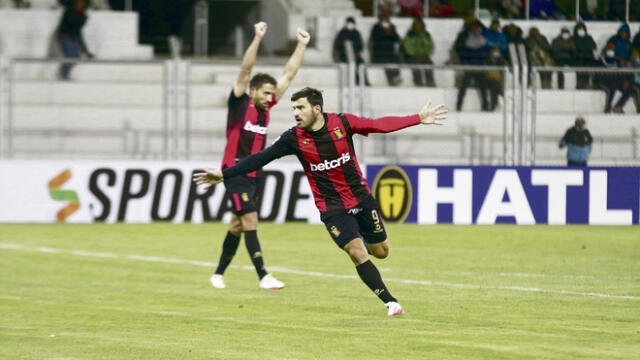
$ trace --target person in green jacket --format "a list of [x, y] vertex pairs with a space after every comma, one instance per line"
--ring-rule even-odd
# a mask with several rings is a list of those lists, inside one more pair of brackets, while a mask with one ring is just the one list
[[[423, 21], [420, 17], [415, 17], [411, 26], [401, 43], [401, 53], [405, 62], [412, 64], [433, 64], [431, 57], [434, 51], [434, 42]], [[434, 87], [435, 83], [432, 69], [412, 69], [413, 81], [416, 86], [427, 86]]]

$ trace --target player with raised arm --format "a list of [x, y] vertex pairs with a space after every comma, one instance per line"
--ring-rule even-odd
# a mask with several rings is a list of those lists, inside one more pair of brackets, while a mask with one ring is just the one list
[[288, 155], [296, 155], [303, 166], [323, 222], [336, 244], [346, 252], [352, 260], [361, 279], [384, 303], [390, 316], [403, 314], [404, 310], [385, 285], [377, 268], [369, 259], [368, 253], [381, 260], [390, 254], [386, 231], [377, 205], [358, 163], [352, 138], [354, 134], [388, 133], [419, 124], [432, 125], [441, 125], [447, 111], [443, 104], [432, 108], [430, 100], [418, 114], [407, 116], [388, 116], [375, 119], [346, 114], [324, 113], [322, 92], [308, 87], [295, 93], [291, 98], [296, 125], [282, 134], [270, 147], [239, 162], [234, 166], [221, 170], [208, 170], [194, 175], [194, 181], [198, 184], [204, 184], [206, 188], [223, 181], [257, 170], [275, 159]]
[[[243, 56], [241, 68], [228, 100], [227, 133], [227, 142], [222, 163], [222, 169], [230, 168], [240, 160], [264, 149], [266, 136], [270, 118], [269, 111], [284, 94], [297, 72], [302, 62], [305, 49], [311, 37], [304, 29], [297, 29], [297, 45], [293, 53], [285, 66], [282, 76], [277, 80], [268, 74], [259, 73], [251, 77], [252, 69], [256, 61], [259, 45], [267, 30], [267, 23], [261, 22], [254, 25], [255, 36]], [[271, 290], [284, 288], [284, 284], [268, 273], [265, 268], [260, 245], [257, 234], [258, 217], [255, 198], [258, 187], [258, 173], [254, 170], [224, 181], [226, 190], [225, 199], [230, 199], [232, 203], [232, 216], [229, 228], [222, 246], [222, 252], [215, 272], [209, 280], [215, 288], [225, 288], [224, 273], [236, 253], [242, 233], [244, 233], [246, 247], [258, 275], [260, 288]], [[245, 92], [249, 86], [249, 95]]]

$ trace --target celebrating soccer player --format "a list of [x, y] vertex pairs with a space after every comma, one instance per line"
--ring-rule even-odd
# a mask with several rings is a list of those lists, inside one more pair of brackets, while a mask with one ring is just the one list
[[[262, 22], [255, 24], [255, 36], [243, 56], [241, 68], [228, 100], [227, 135], [227, 142], [221, 169], [231, 168], [240, 160], [263, 149], [270, 119], [269, 111], [283, 95], [295, 76], [301, 64], [306, 47], [311, 37], [305, 30], [298, 28], [297, 33], [298, 44], [285, 67], [283, 75], [277, 80], [268, 74], [260, 73], [251, 78], [252, 69], [255, 64], [259, 45], [267, 30], [267, 23]], [[215, 288], [226, 288], [223, 275], [233, 258], [239, 245], [241, 234], [244, 233], [246, 247], [260, 280], [259, 284], [260, 288], [271, 290], [284, 288], [284, 284], [266, 271], [257, 234], [258, 217], [254, 198], [258, 187], [256, 170], [224, 180], [227, 193], [225, 197], [231, 199], [233, 213], [228, 232], [223, 243], [221, 256], [216, 271], [209, 280]], [[245, 93], [248, 84], [249, 94]]]
[[208, 170], [194, 175], [194, 181], [198, 184], [204, 184], [206, 188], [223, 181], [227, 182], [243, 174], [251, 173], [277, 158], [293, 154], [300, 160], [311, 187], [316, 205], [321, 214], [321, 218], [336, 244], [344, 250], [352, 260], [361, 279], [384, 303], [390, 316], [403, 314], [404, 310], [385, 285], [377, 268], [369, 259], [368, 253], [379, 259], [387, 258], [389, 251], [386, 232], [379, 210], [357, 161], [352, 138], [354, 134], [387, 133], [418, 124], [441, 125], [447, 111], [443, 104], [432, 108], [430, 99], [418, 114], [407, 116], [391, 116], [374, 119], [347, 114], [323, 113], [323, 96], [319, 90], [307, 87], [292, 95], [293, 109], [296, 126], [286, 131], [268, 148], [256, 154], [247, 157], [235, 165], [221, 170]]

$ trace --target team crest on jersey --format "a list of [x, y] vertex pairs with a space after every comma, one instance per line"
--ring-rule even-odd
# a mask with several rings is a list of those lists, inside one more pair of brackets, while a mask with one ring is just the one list
[[337, 140], [342, 139], [344, 136], [341, 128], [339, 127], [337, 127], [333, 129], [333, 133], [334, 133]]
[[305, 139], [302, 141], [302, 145], [304, 146], [308, 146], [310, 144], [310, 140], [309, 139]]
[[248, 202], [249, 200], [249, 198], [248, 193], [245, 192], [241, 194], [241, 197], [244, 202]]
[[338, 237], [339, 237], [341, 233], [337, 228], [335, 225], [333, 226], [331, 226], [330, 231], [333, 236], [337, 238]]

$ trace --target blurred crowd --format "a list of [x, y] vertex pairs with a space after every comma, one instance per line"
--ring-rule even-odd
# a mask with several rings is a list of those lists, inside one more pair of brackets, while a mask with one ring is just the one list
[[[626, 0], [578, 0], [579, 9], [576, 9], [577, 0], [529, 0], [529, 18], [534, 19], [557, 20], [577, 20], [575, 10], [579, 10], [579, 19], [586, 20], [619, 21], [626, 21]], [[526, 0], [480, 0], [479, 5], [484, 17], [484, 15], [506, 19], [523, 19], [527, 17], [526, 10]], [[475, 0], [429, 0], [427, 7], [430, 17], [466, 17], [470, 12], [475, 10]], [[423, 17], [425, 10], [424, 0], [379, 0], [391, 9], [394, 16], [400, 16]], [[629, 21], [640, 21], [640, 1], [630, 1], [629, 12]]]
[[[545, 71], [543, 67], [576, 67], [576, 89], [601, 89], [606, 93], [605, 112], [621, 113], [627, 101], [632, 98], [640, 114], [640, 73], [624, 72], [597, 72], [582, 68], [640, 68], [640, 29], [633, 35], [629, 25], [623, 22], [617, 32], [611, 35], [603, 48], [599, 49], [584, 22], [578, 22], [571, 28], [564, 26], [554, 38], [548, 39], [535, 27], [531, 27], [526, 35], [520, 27], [511, 22], [503, 26], [497, 17], [487, 27], [473, 15], [465, 18], [463, 26], [453, 43], [449, 64], [480, 66], [504, 66], [511, 63], [509, 44], [523, 45], [526, 49], [528, 65], [536, 67], [539, 78], [530, 81], [538, 81], [542, 89], [552, 88], [553, 73], [549, 70]], [[414, 17], [411, 27], [404, 36], [399, 35], [389, 15], [393, 13], [392, 7], [382, 6], [378, 14], [378, 22], [374, 24], [369, 33], [368, 46], [371, 64], [386, 64], [384, 70], [389, 86], [396, 86], [402, 83], [401, 73], [396, 64], [403, 63], [423, 66], [412, 69], [412, 79], [415, 86], [436, 86], [432, 69], [426, 65], [433, 65], [434, 40], [428, 30], [424, 18]], [[495, 67], [484, 71], [463, 71], [457, 82], [458, 90], [456, 109], [461, 111], [468, 86], [475, 86], [479, 91], [482, 111], [494, 111], [504, 90], [504, 72]], [[354, 59], [359, 66], [365, 62], [364, 55], [365, 44], [353, 17], [348, 17], [344, 26], [337, 34], [333, 43], [333, 57], [335, 62], [348, 62], [348, 54], [346, 45], [350, 43], [353, 49]], [[556, 72], [557, 89], [565, 89], [565, 71], [573, 71], [567, 68]], [[614, 105], [613, 101], [617, 92], [621, 94]], [[355, 82], [360, 83], [360, 71]], [[365, 85], [369, 83], [365, 73]]]

